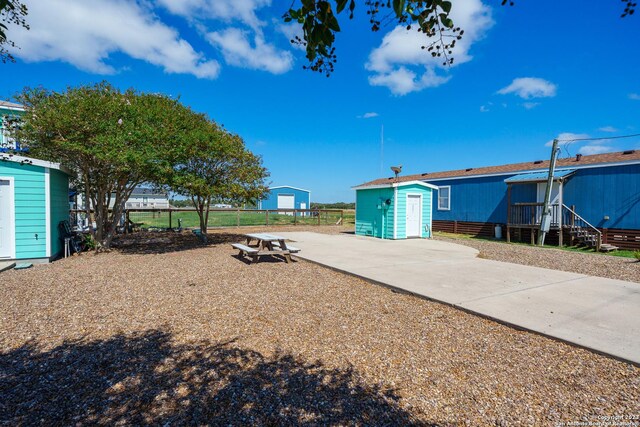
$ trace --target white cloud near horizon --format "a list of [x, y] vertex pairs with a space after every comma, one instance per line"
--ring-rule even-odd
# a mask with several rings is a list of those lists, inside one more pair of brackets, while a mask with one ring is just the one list
[[634, 100], [640, 100], [640, 94], [636, 93], [630, 93], [628, 96], [629, 99]]
[[251, 35], [249, 32], [236, 28], [228, 28], [222, 31], [208, 33], [206, 36], [207, 40], [214, 46], [220, 49], [227, 64], [239, 67], [266, 71], [276, 74], [281, 74], [290, 70], [293, 66], [293, 56], [290, 52], [277, 49], [274, 45], [267, 43], [260, 32], [256, 32], [253, 37], [253, 44], [250, 39]]
[[526, 100], [534, 98], [539, 98], [552, 97], [556, 96], [558, 86], [551, 82], [541, 78], [531, 77], [524, 77], [522, 78], [515, 78], [512, 83], [496, 92], [501, 95], [514, 94], [521, 98]]
[[366, 119], [378, 117], [380, 115], [376, 112], [367, 112], [362, 115], [357, 116], [357, 118]]
[[581, 154], [586, 155], [600, 154], [610, 152], [614, 150], [614, 148], [610, 146], [597, 143], [599, 144], [587, 145], [583, 146], [577, 151]]
[[457, 0], [454, 5], [450, 15], [455, 25], [460, 27], [465, 31], [462, 39], [457, 42], [453, 50], [454, 64], [450, 67], [442, 66], [443, 58], [433, 58], [431, 54], [420, 48], [430, 42], [423, 33], [417, 31], [416, 25], [410, 30], [406, 30], [406, 26], [397, 26], [385, 35], [379, 47], [371, 51], [365, 67], [370, 72], [369, 83], [374, 86], [385, 86], [395, 95], [402, 95], [432, 87], [437, 87], [449, 81], [451, 76], [441, 75], [436, 71], [446, 70], [472, 60], [470, 52], [472, 45], [482, 38], [494, 22], [491, 16], [491, 9], [480, 0]]
[[138, 3], [120, 0], [48, 0], [30, 3], [28, 19], [31, 29], [27, 30], [17, 27], [11, 27], [12, 38], [20, 48], [11, 53], [28, 62], [49, 61], [61, 61], [66, 62], [82, 70], [98, 74], [113, 74], [119, 71], [107, 62], [111, 54], [119, 53], [160, 67], [167, 73], [191, 74], [199, 78], [215, 79], [221, 70], [218, 61], [207, 59], [202, 53], [198, 52], [174, 29], [159, 20], [152, 11]]
[[[563, 132], [563, 133], [558, 134], [555, 139], [557, 139], [561, 145], [564, 141], [571, 141], [577, 139], [582, 139], [591, 137], [588, 134], [582, 133]], [[545, 146], [550, 147], [553, 145], [553, 140], [550, 140], [545, 143]]]
[[[594, 141], [582, 141], [568, 142], [570, 141], [578, 139], [590, 138], [590, 135], [583, 133], [577, 133], [565, 132], [559, 134], [556, 138], [559, 142], [561, 148], [564, 146], [566, 150], [571, 150], [572, 152], [576, 145], [583, 144], [575, 152], [585, 155], [589, 155], [600, 154], [614, 151], [616, 149], [610, 144], [611, 140], [605, 139]], [[551, 147], [553, 143], [553, 140], [549, 140], [544, 146]]]
[[605, 126], [600, 128], [597, 130], [604, 132], [610, 133], [614, 133], [618, 131], [618, 129], [612, 126]]

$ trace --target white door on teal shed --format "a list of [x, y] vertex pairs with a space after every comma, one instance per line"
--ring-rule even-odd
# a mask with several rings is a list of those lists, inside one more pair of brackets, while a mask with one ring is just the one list
[[417, 194], [408, 194], [406, 202], [406, 237], [421, 237], [422, 219], [422, 196]]
[[4, 178], [0, 178], [0, 259], [7, 258], [15, 258], [15, 236], [14, 217], [15, 213], [14, 208], [14, 187], [12, 179]]

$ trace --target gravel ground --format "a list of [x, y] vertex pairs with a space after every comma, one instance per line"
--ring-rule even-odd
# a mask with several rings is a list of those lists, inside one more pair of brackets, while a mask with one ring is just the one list
[[480, 251], [479, 257], [500, 261], [546, 268], [627, 281], [640, 282], [640, 263], [634, 259], [607, 255], [575, 252], [545, 247], [543, 248], [517, 244], [508, 244], [504, 242], [496, 242], [488, 240], [439, 234], [434, 237], [436, 239], [472, 247]]
[[99, 255], [87, 254], [21, 271], [0, 273], [0, 424], [47, 425], [203, 424], [218, 425], [556, 425], [560, 422], [596, 422], [607, 416], [638, 416], [640, 412], [640, 368], [565, 344], [518, 330], [445, 306], [393, 291], [304, 261], [288, 264], [275, 260], [249, 265], [236, 258], [229, 244], [241, 238], [231, 232], [215, 234], [206, 248], [191, 234], [145, 234], [119, 241], [118, 250]]

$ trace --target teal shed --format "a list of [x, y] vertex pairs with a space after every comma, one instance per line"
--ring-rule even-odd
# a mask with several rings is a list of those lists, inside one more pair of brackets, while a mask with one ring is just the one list
[[56, 163], [8, 154], [0, 154], [0, 260], [28, 260], [46, 262], [55, 258], [63, 252], [63, 243], [60, 237], [58, 223], [69, 218], [69, 180], [70, 172]]
[[356, 208], [355, 231], [356, 235], [371, 236], [386, 239], [426, 238], [432, 237], [432, 192], [439, 187], [420, 181], [408, 181], [404, 182], [391, 182], [386, 184], [354, 186], [356, 193]]

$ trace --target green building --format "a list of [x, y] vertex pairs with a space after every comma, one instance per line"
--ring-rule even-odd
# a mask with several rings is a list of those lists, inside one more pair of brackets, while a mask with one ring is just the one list
[[55, 258], [63, 252], [63, 243], [60, 237], [59, 222], [69, 219], [69, 180], [70, 172], [58, 164], [0, 152], [0, 260], [29, 260], [46, 262]]
[[356, 208], [355, 231], [357, 235], [370, 236], [387, 239], [426, 238], [432, 237], [432, 192], [438, 187], [419, 181], [409, 181], [405, 182], [392, 182], [374, 185], [363, 185], [355, 187], [356, 193]]

